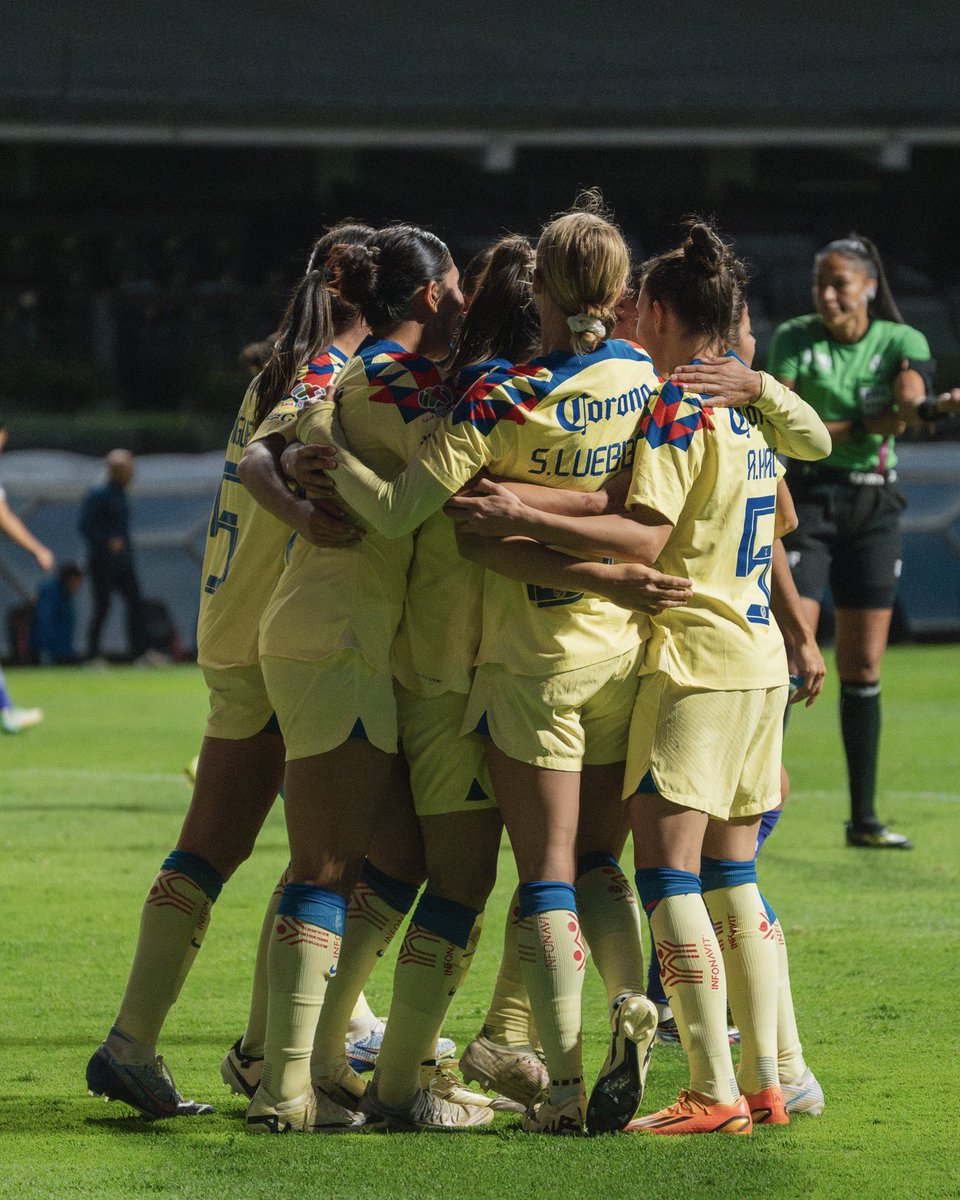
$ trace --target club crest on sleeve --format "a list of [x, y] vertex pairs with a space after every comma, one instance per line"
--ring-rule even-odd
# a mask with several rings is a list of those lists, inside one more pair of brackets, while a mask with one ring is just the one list
[[641, 436], [654, 448], [667, 445], [686, 451], [689, 447], [697, 431], [701, 429], [714, 430], [708, 410], [704, 408], [697, 397], [685, 393], [672, 382], [667, 382], [642, 417], [639, 426]]

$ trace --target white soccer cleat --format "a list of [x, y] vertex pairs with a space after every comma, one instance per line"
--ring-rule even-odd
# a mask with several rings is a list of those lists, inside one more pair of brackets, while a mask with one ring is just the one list
[[39, 708], [24, 709], [12, 705], [0, 710], [0, 728], [6, 733], [15, 734], [40, 723], [44, 718], [43, 710]]
[[523, 1122], [522, 1126], [525, 1132], [542, 1133], [558, 1136], [578, 1136], [586, 1133], [586, 1099], [583, 1092], [558, 1104], [552, 1104], [546, 1095], [531, 1105]]
[[260, 1084], [263, 1070], [263, 1056], [251, 1056], [243, 1054], [241, 1047], [242, 1039], [238, 1039], [221, 1062], [220, 1073], [222, 1081], [234, 1093], [252, 1099]]
[[469, 1043], [459, 1060], [460, 1069], [465, 1083], [475, 1082], [485, 1090], [495, 1092], [522, 1106], [522, 1111], [526, 1110], [548, 1085], [549, 1079], [545, 1065], [533, 1049], [500, 1046], [481, 1033]]
[[456, 1101], [443, 1098], [432, 1091], [421, 1087], [407, 1103], [397, 1106], [388, 1106], [382, 1103], [377, 1096], [375, 1084], [371, 1083], [368, 1087], [364, 1103], [364, 1111], [381, 1121], [389, 1132], [454, 1132], [490, 1124], [495, 1116], [488, 1097], [477, 1096], [472, 1100], [466, 1101], [466, 1095], [475, 1095], [462, 1089], [458, 1094], [463, 1098]]
[[783, 1095], [785, 1111], [791, 1116], [802, 1115], [821, 1116], [825, 1107], [824, 1091], [808, 1066], [804, 1073], [794, 1085], [781, 1080], [780, 1087]]
[[314, 1085], [316, 1089], [334, 1103], [357, 1112], [366, 1089], [366, 1083], [344, 1058], [331, 1075], [314, 1079]]
[[337, 1103], [312, 1087], [291, 1101], [277, 1102], [261, 1085], [248, 1106], [246, 1118], [246, 1132], [253, 1134], [283, 1134], [293, 1132], [316, 1133], [338, 1133], [357, 1132], [364, 1129], [367, 1121], [363, 1115]]

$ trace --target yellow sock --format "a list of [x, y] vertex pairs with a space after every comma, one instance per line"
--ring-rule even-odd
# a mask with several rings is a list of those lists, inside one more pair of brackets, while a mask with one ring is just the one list
[[388, 1106], [399, 1106], [410, 1100], [420, 1086], [420, 1064], [434, 1055], [437, 1034], [464, 973], [461, 962], [478, 915], [477, 911], [440, 896], [425, 893], [417, 904], [398, 954], [392, 1000], [382, 1045], [378, 1055], [374, 1078], [378, 1099]]
[[645, 981], [640, 914], [635, 894], [615, 858], [611, 854], [599, 853], [580, 858], [576, 883], [576, 903], [582, 930], [604, 985], [609, 1004], [627, 992], [645, 992]]
[[262, 923], [257, 948], [247, 1025], [241, 1043], [241, 1052], [250, 1057], [262, 1057], [265, 1036], [268, 1000], [268, 952], [273, 933], [274, 920], [281, 895], [289, 874], [288, 868], [281, 876], [267, 904]]
[[143, 906], [135, 955], [115, 1026], [153, 1052], [166, 1016], [177, 998], [199, 950], [209, 922], [210, 909], [222, 886], [222, 878], [199, 856], [175, 850], [168, 856], [151, 886]]
[[506, 1047], [530, 1047], [536, 1044], [537, 1037], [528, 995], [521, 970], [517, 938], [518, 897], [515, 891], [508, 908], [504, 931], [502, 954], [492, 995], [484, 1021], [483, 1034], [496, 1044]]
[[777, 1021], [778, 1075], [784, 1083], [799, 1083], [807, 1067], [804, 1059], [795, 1015], [790, 982], [788, 956], [781, 924], [778, 920], [773, 924], [777, 947], [779, 985], [777, 996]]
[[287, 883], [280, 900], [268, 956], [269, 995], [262, 1085], [276, 1103], [296, 1099], [311, 1086], [310, 1061], [317, 1021], [328, 982], [336, 973], [347, 902], [342, 897], [313, 885]]
[[661, 976], [667, 1000], [674, 1015], [689, 1064], [691, 1089], [717, 1102], [728, 1103], [737, 1099], [740, 1093], [734, 1074], [727, 1034], [727, 997], [723, 960], [706, 907], [699, 891], [662, 897], [649, 916], [660, 964]]
[[775, 935], [756, 883], [745, 883], [735, 886], [710, 889], [703, 896], [720, 942], [732, 1015], [740, 1031], [740, 1048], [739, 1085], [744, 1093], [752, 1093], [778, 1084], [777, 1059], [777, 1020], [779, 976]]
[[343, 1058], [347, 1032], [362, 997], [362, 992], [376, 964], [385, 953], [416, 896], [418, 887], [389, 877], [367, 863], [349, 901], [338, 969], [327, 990], [317, 1026], [311, 1067], [312, 1077], [318, 1079], [332, 1075]]
[[550, 1103], [559, 1104], [583, 1091], [581, 1044], [581, 996], [586, 956], [575, 906], [574, 889], [570, 885], [553, 881], [539, 881], [519, 885], [521, 919], [518, 928], [518, 944], [521, 967], [542, 1043], [550, 1080]]

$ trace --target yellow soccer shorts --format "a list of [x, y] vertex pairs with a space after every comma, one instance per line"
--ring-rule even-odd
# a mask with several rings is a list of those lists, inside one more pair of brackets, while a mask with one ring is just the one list
[[209, 691], [209, 710], [204, 734], [208, 737], [229, 740], [241, 740], [252, 737], [263, 731], [273, 718], [274, 710], [268, 697], [259, 663], [248, 666], [216, 667], [203, 667], [202, 672]]
[[408, 765], [415, 810], [418, 818], [493, 809], [496, 805], [484, 758], [484, 738], [473, 732], [461, 735], [468, 695], [449, 691], [433, 697], [419, 697], [398, 683], [396, 687], [399, 730], [403, 753]]
[[670, 802], [725, 820], [755, 816], [779, 805], [783, 715], [788, 693], [787, 686], [736, 691], [702, 690], [678, 686], [665, 672], [642, 677], [631, 722], [624, 795], [655, 791]]
[[392, 677], [372, 668], [359, 650], [347, 648], [313, 662], [270, 656], [261, 658], [264, 681], [285, 741], [287, 762], [331, 751], [353, 737], [361, 737], [389, 755], [397, 752], [397, 719]]
[[483, 664], [476, 669], [463, 726], [464, 730], [482, 729], [505, 755], [522, 762], [551, 770], [578, 771], [585, 765], [605, 765], [625, 760], [630, 718], [638, 687], [637, 669], [641, 648], [634, 648], [628, 653], [605, 662], [550, 676], [525, 676], [512, 673], [500, 664]]

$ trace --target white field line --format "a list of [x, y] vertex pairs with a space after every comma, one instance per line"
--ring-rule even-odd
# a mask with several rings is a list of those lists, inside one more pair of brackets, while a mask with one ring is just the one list
[[43, 779], [73, 780], [79, 782], [114, 782], [159, 784], [184, 783], [185, 778], [183, 773], [154, 773], [144, 772], [47, 768], [43, 767], [26, 767], [0, 770], [0, 784], [20, 780]]

